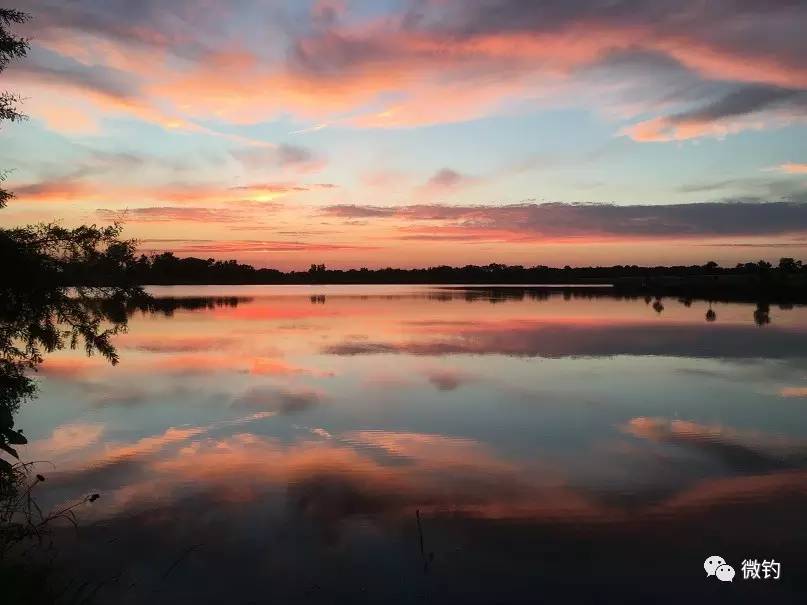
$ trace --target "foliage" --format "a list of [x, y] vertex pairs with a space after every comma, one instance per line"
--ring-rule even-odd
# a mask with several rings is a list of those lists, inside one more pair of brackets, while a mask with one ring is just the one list
[[21, 24], [29, 20], [29, 15], [21, 11], [10, 9], [0, 9], [0, 71], [4, 70], [11, 60], [24, 57], [29, 47], [28, 40], [15, 36], [8, 28], [13, 24]]
[[8, 268], [5, 284], [30, 289], [57, 286], [75, 286], [80, 293], [92, 289], [130, 285], [136, 261], [134, 256], [136, 242], [132, 240], [121, 240], [122, 227], [118, 224], [109, 227], [83, 226], [71, 229], [55, 224], [39, 224], [0, 231], [0, 259]]
[[[23, 23], [28, 20], [28, 15], [19, 11], [8, 9], [0, 9], [0, 72], [2, 72], [11, 60], [24, 57], [29, 47], [27, 40], [16, 36], [9, 29], [10, 25]], [[21, 99], [18, 95], [0, 90], [0, 121], [18, 121], [26, 117], [17, 110], [17, 105]], [[13, 197], [13, 194], [0, 187], [0, 209]], [[0, 184], [5, 180], [5, 173], [0, 172]]]
[[29, 375], [42, 361], [45, 354], [61, 349], [83, 347], [87, 354], [100, 353], [114, 365], [119, 359], [110, 338], [126, 329], [128, 309], [148, 298], [132, 280], [132, 268], [135, 262], [134, 242], [120, 239], [121, 228], [117, 225], [105, 228], [90, 226], [68, 229], [55, 225], [36, 225], [0, 231], [0, 265], [8, 268], [0, 285], [0, 446], [7, 458], [0, 457], [0, 555], [11, 544], [26, 537], [39, 536], [47, 523], [55, 518], [71, 518], [72, 508], [46, 514], [39, 510], [31, 498], [31, 488], [41, 480], [30, 481], [30, 465], [20, 462], [17, 446], [27, 443], [23, 431], [15, 427], [14, 416], [21, 404], [35, 394], [35, 384]]
[[121, 232], [120, 226], [101, 228], [84, 226], [70, 230], [56, 225], [36, 225], [0, 231], [0, 264], [8, 269], [0, 286], [0, 362], [3, 405], [15, 411], [20, 401], [31, 394], [23, 388], [25, 381], [24, 370], [37, 368], [44, 354], [66, 347], [76, 348], [81, 341], [88, 355], [97, 351], [114, 364], [119, 359], [109, 339], [126, 328], [127, 307], [145, 296], [141, 288], [132, 281], [135, 242], [118, 239]]

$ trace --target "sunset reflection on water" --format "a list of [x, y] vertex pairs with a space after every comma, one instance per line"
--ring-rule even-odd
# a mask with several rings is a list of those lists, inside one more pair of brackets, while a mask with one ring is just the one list
[[[717, 320], [706, 322], [707, 302], [664, 299], [660, 311], [645, 299], [620, 299], [603, 292], [472, 287], [156, 287], [151, 292], [165, 302], [152, 312], [135, 312], [127, 333], [115, 339], [122, 361], [116, 368], [77, 352], [54, 353], [39, 370], [41, 397], [22, 410], [18, 421], [29, 437], [25, 458], [50, 461], [41, 502], [48, 507], [96, 491], [102, 499], [81, 512], [80, 532], [60, 535], [60, 554], [73, 574], [107, 582], [98, 596], [102, 602], [136, 601], [151, 593], [174, 602], [337, 602], [507, 602], [591, 598], [604, 591], [623, 602], [677, 602], [683, 599], [795, 599], [801, 589], [797, 572], [806, 555], [803, 512], [807, 497], [807, 308], [770, 309], [771, 324], [756, 325], [753, 304], [712, 304]], [[748, 556], [781, 560], [783, 577], [775, 584], [706, 581], [701, 564], [712, 553], [738, 564]], [[416, 512], [420, 511], [424, 550], [420, 552]]]

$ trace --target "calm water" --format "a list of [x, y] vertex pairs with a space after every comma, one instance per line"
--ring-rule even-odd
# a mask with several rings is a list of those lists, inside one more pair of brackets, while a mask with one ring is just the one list
[[[803, 602], [807, 536], [807, 308], [770, 308], [770, 323], [753, 305], [715, 304], [716, 321], [706, 322], [707, 303], [654, 302], [533, 291], [418, 287], [186, 287], [151, 289], [162, 301], [155, 312], [133, 315], [128, 333], [117, 338], [120, 366], [66, 351], [48, 358], [39, 373], [41, 396], [21, 411], [18, 421], [30, 438], [25, 458], [51, 461], [39, 499], [49, 507], [97, 491], [102, 498], [81, 511], [80, 529], [56, 537], [60, 566], [72, 577], [103, 583], [98, 602], [243, 603], [336, 602], [681, 602]], [[773, 558], [782, 565], [780, 580], [742, 580], [741, 562]], [[705, 577], [703, 560], [719, 554], [738, 571], [732, 584]]]

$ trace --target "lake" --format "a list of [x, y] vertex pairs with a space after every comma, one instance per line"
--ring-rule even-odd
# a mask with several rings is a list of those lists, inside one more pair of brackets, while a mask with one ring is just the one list
[[[21, 410], [16, 423], [29, 435], [22, 458], [47, 461], [37, 467], [48, 479], [36, 488], [41, 507], [53, 507], [97, 491], [101, 499], [78, 510], [79, 528], [56, 529], [56, 561], [66, 577], [97, 584], [96, 602], [246, 603], [335, 602], [399, 603], [672, 602], [803, 602], [807, 533], [807, 308], [616, 298], [605, 290], [408, 286], [211, 286], [150, 288], [157, 303], [130, 318], [128, 332], [115, 338], [120, 365], [71, 350], [48, 356], [37, 374], [40, 396]], [[743, 579], [743, 560], [776, 561], [780, 578]], [[720, 555], [737, 573], [732, 583], [705, 575], [704, 559]]]

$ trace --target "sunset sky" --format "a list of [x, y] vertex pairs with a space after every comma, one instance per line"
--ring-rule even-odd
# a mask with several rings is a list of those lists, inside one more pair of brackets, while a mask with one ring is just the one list
[[464, 0], [241, 0], [233, 2], [210, 0], [19, 0], [8, 4], [32, 14], [31, 21], [16, 31], [31, 38], [31, 53], [2, 73], [0, 87], [21, 94], [29, 121], [5, 126], [0, 134], [0, 167], [11, 170], [6, 186], [18, 196], [0, 214], [0, 226], [58, 219], [66, 225], [122, 220], [143, 251], [173, 250], [180, 256], [213, 257], [284, 269], [324, 263], [331, 267], [413, 266], [499, 262], [530, 265], [701, 263], [807, 256], [807, 5], [800, 1]]

